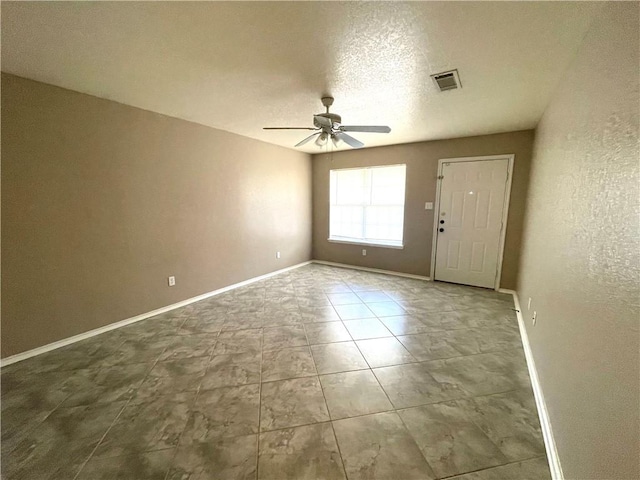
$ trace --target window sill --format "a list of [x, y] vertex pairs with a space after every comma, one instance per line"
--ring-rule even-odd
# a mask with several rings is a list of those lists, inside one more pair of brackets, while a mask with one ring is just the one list
[[333, 238], [328, 238], [327, 240], [332, 243], [346, 244], [355, 245], [368, 246], [384, 248], [397, 249], [403, 249], [405, 246], [397, 244], [377, 243], [358, 240], [353, 240]]

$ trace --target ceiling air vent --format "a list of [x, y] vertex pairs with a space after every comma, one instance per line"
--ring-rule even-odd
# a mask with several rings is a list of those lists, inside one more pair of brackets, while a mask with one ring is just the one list
[[431, 75], [439, 90], [443, 91], [461, 88], [461, 85], [457, 69], [432, 75]]

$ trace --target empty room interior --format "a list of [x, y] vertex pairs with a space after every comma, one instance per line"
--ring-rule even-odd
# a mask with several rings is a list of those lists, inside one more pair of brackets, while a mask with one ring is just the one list
[[326, 480], [639, 480], [640, 474], [640, 2], [53, 2], [1, 2], [1, 477], [6, 480], [285, 479]]

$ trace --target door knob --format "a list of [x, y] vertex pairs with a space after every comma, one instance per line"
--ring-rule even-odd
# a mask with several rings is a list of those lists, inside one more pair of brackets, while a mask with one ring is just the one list
[[444, 228], [439, 228], [439, 232], [444, 232]]

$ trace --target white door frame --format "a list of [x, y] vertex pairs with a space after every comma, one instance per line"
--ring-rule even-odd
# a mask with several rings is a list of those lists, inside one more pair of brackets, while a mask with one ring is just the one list
[[494, 288], [496, 290], [500, 289], [500, 284], [504, 252], [504, 247], [506, 234], [508, 213], [510, 200], [513, 167], [515, 154], [505, 154], [503, 155], [497, 155], [470, 157], [446, 158], [438, 160], [438, 167], [436, 195], [434, 209], [434, 219], [432, 245], [430, 276], [431, 281], [435, 281], [436, 252], [440, 201], [441, 181], [442, 171], [444, 163], [481, 161], [507, 159], [508, 163], [507, 183], [506, 187], [502, 220], [502, 228], [500, 234], [498, 260], [496, 278]]

